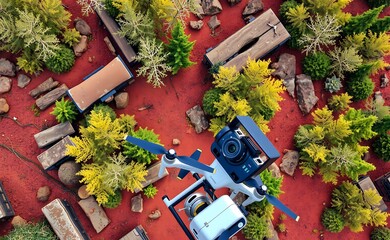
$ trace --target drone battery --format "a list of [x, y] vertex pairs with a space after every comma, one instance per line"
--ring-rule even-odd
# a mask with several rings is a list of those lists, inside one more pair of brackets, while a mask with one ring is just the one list
[[229, 231], [231, 236], [243, 228], [246, 224], [246, 218], [238, 207], [229, 196], [223, 195], [212, 203], [206, 208], [193, 218], [190, 224], [190, 228], [196, 238], [200, 240], [213, 240], [218, 238], [222, 234], [226, 231]]

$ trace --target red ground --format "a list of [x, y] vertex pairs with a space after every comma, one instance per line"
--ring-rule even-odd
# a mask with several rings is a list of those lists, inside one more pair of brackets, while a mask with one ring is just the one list
[[[209, 149], [214, 139], [211, 133], [196, 134], [186, 119], [185, 111], [197, 104], [201, 104], [203, 93], [211, 87], [206, 68], [201, 62], [206, 49], [217, 44], [242, 27], [245, 23], [239, 18], [246, 1], [232, 8], [221, 0], [224, 10], [218, 17], [222, 23], [215, 36], [211, 36], [210, 31], [206, 25], [198, 32], [187, 29], [196, 42], [192, 58], [198, 64], [188, 69], [182, 70], [170, 80], [166, 79], [166, 87], [157, 89], [146, 83], [144, 78], [137, 77], [135, 83], [125, 89], [130, 95], [130, 105], [124, 110], [119, 110], [118, 114], [125, 113], [134, 115], [140, 126], [155, 130], [166, 147], [171, 147], [172, 138], [179, 138], [182, 144], [175, 148], [179, 154], [191, 154], [194, 149], [199, 148], [203, 150], [201, 161], [210, 164], [214, 158]], [[122, 204], [116, 210], [105, 209], [111, 223], [100, 234], [96, 234], [91, 224], [77, 203], [76, 197], [45, 177], [33, 164], [24, 161], [5, 149], [0, 148], [0, 180], [2, 181], [16, 214], [32, 222], [43, 218], [41, 209], [46, 203], [38, 202], [35, 197], [37, 189], [47, 184], [53, 190], [49, 201], [58, 198], [65, 198], [71, 203], [91, 239], [119, 239], [138, 224], [143, 225], [151, 239], [186, 239], [184, 234], [160, 198], [165, 194], [172, 198], [194, 181], [190, 178], [180, 181], [176, 180], [178, 169], [169, 169], [170, 175], [156, 184], [159, 191], [154, 199], [144, 199], [144, 213], [133, 213], [130, 209], [130, 200], [133, 194], [124, 191]], [[27, 93], [50, 76], [71, 87], [80, 82], [83, 77], [98, 67], [107, 63], [113, 58], [102, 39], [107, 35], [105, 31], [98, 27], [98, 21], [95, 14], [85, 18], [93, 30], [93, 38], [89, 45], [89, 49], [83, 56], [78, 58], [71, 72], [59, 75], [47, 72], [33, 78], [32, 82], [24, 89], [17, 88], [15, 78], [11, 92], [0, 96], [6, 98], [11, 108], [7, 116], [16, 117], [21, 124], [35, 124], [40, 128], [45, 125], [53, 126], [56, 122], [51, 113], [51, 108], [41, 112], [40, 117], [35, 117], [30, 108], [35, 101]], [[319, 239], [319, 232], [315, 233], [315, 229], [322, 230], [320, 215], [324, 207], [329, 205], [330, 193], [334, 186], [322, 183], [319, 175], [312, 178], [302, 175], [298, 168], [293, 178], [285, 175], [282, 188], [285, 193], [279, 198], [302, 218], [298, 223], [288, 219], [284, 221], [287, 227], [287, 235], [279, 234], [280, 239]], [[311, 115], [303, 116], [294, 100], [285, 92], [281, 105], [282, 109], [269, 124], [271, 131], [267, 135], [280, 152], [294, 148], [292, 138], [298, 126], [312, 121]], [[6, 144], [28, 158], [39, 164], [36, 158], [43, 150], [38, 148], [32, 136], [40, 131], [33, 127], [22, 128], [10, 119], [1, 119], [0, 124], [0, 144]], [[358, 234], [352, 233], [347, 229], [338, 234], [324, 233], [324, 239], [368, 239], [371, 228], [366, 227], [364, 232]], [[377, 165], [377, 170], [369, 173], [373, 180], [390, 170], [390, 164], [377, 159], [372, 153], [369, 161]], [[347, 9], [353, 13], [361, 13], [368, 8], [362, 0], [355, 0]], [[316, 94], [320, 99], [318, 107], [324, 106], [327, 95], [323, 93], [321, 83], [315, 82]], [[74, 17], [80, 16], [80, 6], [69, 0], [63, 2], [68, 6]], [[149, 221], [147, 215], [156, 208], [162, 212], [162, 217], [154, 221]], [[271, 8], [277, 13], [281, 0], [277, 1], [265, 1], [265, 9]], [[0, 235], [5, 235], [12, 228], [9, 222], [0, 223]], [[283, 47], [272, 56], [273, 60], [283, 52], [297, 53]], [[390, 101], [390, 89], [382, 90], [387, 106]], [[153, 108], [144, 112], [137, 109], [147, 104], [153, 104]], [[373, 79], [378, 90], [379, 82], [377, 74]], [[14, 58], [8, 54], [0, 52], [1, 57]], [[89, 63], [87, 59], [95, 55], [95, 62]], [[301, 73], [298, 54], [297, 74]], [[57, 178], [56, 171], [49, 171], [50, 175]], [[388, 7], [382, 15], [389, 15], [390, 11]], [[238, 233], [238, 239], [245, 239], [242, 235]], [[275, 217], [279, 216], [280, 212], [276, 210]], [[281, 158], [275, 162], [281, 163]], [[206, 17], [205, 22], [210, 18]]]

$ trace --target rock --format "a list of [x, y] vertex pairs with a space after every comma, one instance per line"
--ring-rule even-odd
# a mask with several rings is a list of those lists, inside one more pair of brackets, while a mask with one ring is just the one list
[[0, 61], [0, 75], [6, 76], [13, 77], [16, 75], [16, 69], [15, 64], [4, 58], [1, 58]]
[[2, 93], [6, 93], [10, 91], [12, 86], [12, 80], [10, 78], [6, 77], [0, 77], [0, 94]]
[[139, 194], [135, 196], [131, 199], [131, 209], [134, 213], [135, 212], [141, 213], [143, 210], [143, 200], [141, 194]]
[[88, 197], [90, 198], [80, 200], [78, 203], [84, 212], [90, 220], [96, 232], [99, 233], [110, 223], [110, 219], [107, 216], [104, 210], [97, 202], [94, 197]]
[[87, 185], [82, 185], [78, 190], [78, 196], [82, 199], [87, 199], [90, 195], [88, 191], [86, 189]]
[[291, 176], [293, 176], [295, 170], [298, 165], [299, 157], [299, 153], [298, 151], [290, 150], [285, 153], [285, 154], [282, 159], [282, 163], [280, 165], [280, 170]]
[[208, 129], [209, 125], [209, 124], [202, 109], [199, 105], [197, 105], [186, 111], [186, 114], [190, 121], [194, 127], [196, 132], [199, 133], [203, 132], [204, 130]]
[[380, 105], [384, 105], [385, 103], [385, 101], [383, 97], [381, 92], [380, 91], [376, 91], [374, 94], [374, 100], [375, 104]]
[[1, 98], [0, 99], [0, 114], [3, 114], [8, 112], [9, 110], [9, 106], [6, 100], [7, 99]]
[[74, 21], [76, 30], [80, 32], [81, 35], [85, 35], [87, 36], [92, 34], [91, 28], [90, 27], [86, 22], [85, 20], [78, 18], [77, 17]]
[[221, 3], [217, 0], [202, 0], [202, 7], [205, 15], [214, 15], [220, 13], [222, 11], [222, 7]]
[[204, 24], [202, 20], [197, 20], [199, 21], [190, 21], [190, 26], [192, 29], [199, 30], [203, 27], [203, 23]]
[[295, 86], [296, 64], [296, 59], [294, 55], [286, 53], [284, 53], [279, 57], [278, 62], [276, 62], [271, 64], [271, 68], [275, 69], [275, 70], [271, 75], [275, 77], [277, 77], [283, 80], [284, 85], [288, 91], [289, 95], [295, 98]]
[[150, 214], [148, 216], [149, 219], [155, 220], [161, 217], [161, 212], [157, 209]]
[[44, 187], [40, 187], [37, 192], [37, 196], [36, 196], [38, 201], [43, 202], [47, 201], [48, 200], [51, 193], [51, 191], [49, 187], [47, 186], [42, 186]]
[[228, 0], [228, 3], [232, 6], [237, 4], [241, 2], [241, 0]]
[[199, 19], [203, 19], [204, 14], [205, 15], [202, 5], [202, 0], [194, 0], [194, 8], [193, 12]]
[[53, 78], [49, 77], [49, 78], [40, 84], [34, 89], [29, 92], [30, 96], [31, 96], [34, 98], [36, 98], [42, 94], [49, 91], [53, 89], [59, 85], [59, 82], [53, 80]]
[[75, 174], [81, 170], [81, 165], [73, 161], [68, 161], [64, 163], [59, 167], [58, 174], [60, 181], [66, 185], [74, 186], [75, 185], [79, 184], [80, 179], [81, 181], [81, 176]]
[[380, 78], [380, 87], [383, 88], [387, 87], [389, 84], [389, 80], [386, 74], [385, 73], [381, 75]]
[[220, 26], [220, 22], [217, 17], [217, 15], [216, 17], [215, 15], [211, 17], [207, 24], [208, 24], [209, 28], [213, 31], [218, 27]]
[[280, 170], [278, 166], [274, 161], [268, 168], [268, 169], [272, 174], [272, 176], [277, 178], [281, 177], [281, 175]]
[[244, 193], [240, 192], [238, 192], [233, 198], [232, 200], [239, 206], [247, 199], [247, 197]]
[[79, 43], [75, 44], [73, 47], [73, 48], [75, 55], [79, 57], [80, 56], [88, 49], [88, 40], [87, 36], [83, 35], [82, 35], [80, 40]]
[[110, 52], [115, 56], [117, 55], [114, 47], [108, 37], [106, 37], [103, 39], [107, 46]]
[[314, 86], [310, 77], [304, 74], [301, 74], [296, 76], [296, 82], [297, 86], [296, 87], [298, 104], [300, 109], [305, 115], [309, 113], [314, 106], [318, 101], [319, 100], [317, 96], [315, 96]]
[[15, 229], [15, 227], [19, 227], [27, 225], [28, 223], [27, 221], [18, 215], [16, 216], [14, 216], [11, 222], [12, 225]]
[[172, 144], [175, 146], [181, 145], [179, 144], [181, 143], [179, 139], [176, 138], [172, 140]]
[[88, 58], [88, 62], [91, 63], [93, 63], [95, 59], [95, 56], [89, 56]]
[[122, 92], [118, 94], [117, 94], [114, 99], [115, 99], [116, 107], [116, 108], [121, 109], [123, 109], [127, 107], [129, 101], [129, 97], [127, 92]]
[[17, 78], [17, 83], [18, 81], [17, 85], [18, 87], [23, 88], [25, 87], [30, 83], [31, 79], [31, 78], [26, 75], [22, 74], [19, 74]]
[[271, 220], [266, 221], [268, 222], [268, 227], [270, 231], [272, 234], [272, 236], [267, 238], [263, 238], [266, 240], [279, 240], [278, 234], [274, 227], [274, 226]]
[[260, 0], [249, 0], [248, 3], [242, 13], [243, 16], [245, 16], [249, 15], [254, 14], [262, 10], [263, 10], [263, 2]]

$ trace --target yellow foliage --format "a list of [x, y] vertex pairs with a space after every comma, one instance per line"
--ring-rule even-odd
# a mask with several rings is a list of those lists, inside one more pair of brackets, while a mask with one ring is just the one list
[[213, 84], [217, 87], [229, 92], [234, 92], [238, 90], [238, 85], [241, 83], [237, 80], [241, 74], [237, 71], [235, 66], [231, 67], [225, 67], [221, 66], [217, 74], [213, 74], [214, 79]]
[[155, 12], [158, 18], [167, 22], [172, 22], [173, 18], [176, 16], [177, 12], [176, 7], [175, 9], [174, 3], [170, 0], [152, 0], [151, 7]]
[[104, 188], [103, 179], [101, 174], [104, 169], [103, 166], [96, 164], [92, 163], [94, 164], [84, 164], [81, 170], [76, 174], [82, 176], [82, 178], [80, 182], [86, 184], [86, 189], [89, 194], [94, 195], [96, 196], [97, 200], [98, 203], [101, 204], [106, 203], [108, 200], [109, 193]]
[[361, 50], [364, 46], [364, 41], [366, 37], [366, 33], [364, 32], [362, 32], [360, 33], [346, 36], [343, 41], [342, 44], [344, 48], [346, 48], [353, 47], [359, 50]]
[[269, 121], [265, 120], [263, 116], [259, 114], [254, 114], [252, 117], [252, 118], [257, 125], [259, 126], [260, 130], [264, 133], [268, 133], [270, 130], [268, 126]]
[[91, 141], [87, 138], [71, 137], [71, 141], [76, 145], [67, 145], [66, 155], [73, 157], [75, 157], [75, 160], [77, 163], [86, 162], [92, 158], [94, 154], [93, 145]]
[[317, 125], [322, 127], [327, 128], [332, 124], [333, 118], [332, 111], [327, 108], [329, 107], [326, 106], [321, 109], [317, 109], [311, 114], [313, 117], [313, 121], [314, 125]]
[[132, 9], [133, 11], [137, 10], [138, 4], [137, 5], [137, 0], [113, 0], [112, 3], [112, 5], [118, 9], [119, 11], [123, 13], [128, 12], [127, 9]]
[[340, 115], [338, 119], [331, 122], [328, 127], [328, 134], [330, 139], [333, 139], [339, 142], [343, 140], [345, 138], [349, 136], [353, 132], [350, 130], [350, 126], [351, 122], [347, 120], [345, 120], [344, 115]]
[[250, 81], [252, 86], [255, 85], [265, 82], [263, 81], [268, 78], [274, 70], [269, 68], [268, 68], [271, 61], [270, 59], [266, 61], [264, 60], [253, 60], [249, 57], [247, 62], [246, 65], [243, 70], [244, 74], [249, 80]]
[[216, 116], [222, 116], [226, 114], [229, 110], [231, 107], [232, 102], [234, 102], [235, 101], [232, 95], [228, 92], [226, 92], [220, 96], [220, 101], [215, 103], [214, 102], [214, 106], [217, 110]]
[[309, 143], [309, 144], [307, 147], [303, 148], [303, 151], [307, 153], [311, 159], [313, 159], [314, 162], [326, 162], [326, 157], [330, 151], [324, 146], [313, 143]]
[[307, 26], [306, 24], [306, 20], [309, 19], [310, 15], [307, 8], [305, 7], [303, 3], [299, 5], [298, 5], [294, 8], [290, 8], [290, 10], [286, 13], [288, 21], [292, 24], [292, 26], [300, 30], [301, 34], [302, 33], [306, 30]]
[[133, 192], [137, 189], [142, 189], [142, 182], [145, 181], [145, 176], [146, 176], [148, 172], [144, 164], [133, 161], [131, 161], [125, 168], [124, 172], [126, 177], [125, 189], [129, 191]]
[[266, 107], [275, 111], [275, 112], [280, 110], [281, 109], [278, 103], [278, 102], [283, 100], [283, 97], [279, 94], [281, 93], [286, 89], [284, 88], [282, 80], [277, 80], [273, 78], [269, 77], [265, 79], [264, 80], [263, 84], [259, 85], [253, 90], [250, 93], [250, 99], [255, 101], [254, 107], [256, 107], [256, 101], [258, 101], [259, 107]]
[[363, 55], [367, 58], [379, 58], [384, 56], [390, 52], [390, 34], [389, 36], [386, 32], [378, 33], [373, 33], [369, 31], [365, 40], [364, 48], [363, 51]]

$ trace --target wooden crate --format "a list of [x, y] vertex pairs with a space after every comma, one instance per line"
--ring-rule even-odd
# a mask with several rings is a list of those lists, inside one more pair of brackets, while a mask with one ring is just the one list
[[37, 143], [39, 148], [43, 148], [53, 144], [68, 135], [75, 133], [75, 131], [73, 127], [70, 122], [66, 121], [68, 122], [58, 124], [38, 133], [34, 135], [34, 137]]
[[142, 226], [143, 225], [139, 225], [130, 232], [118, 240], [149, 240], [149, 237], [148, 237], [146, 232]]
[[44, 170], [49, 170], [53, 169], [57, 167], [63, 162], [67, 159], [66, 153], [67, 147], [67, 145], [70, 145], [75, 146], [75, 144], [71, 141], [70, 136], [67, 136], [61, 140], [48, 149], [37, 156], [37, 158], [41, 164]]
[[10, 202], [9, 201], [6, 194], [2, 184], [2, 182], [0, 182], [0, 220], [7, 220], [14, 216], [15, 214]]
[[[204, 55], [204, 60], [208, 65], [213, 66], [217, 64], [221, 64], [226, 67], [236, 66], [237, 71], [241, 71], [246, 64], [249, 57], [252, 59], [257, 59], [261, 58], [286, 42], [290, 37], [290, 35], [272, 10], [268, 9], [267, 11], [226, 39], [210, 51]], [[273, 29], [272, 26], [276, 26], [276, 30]]]

